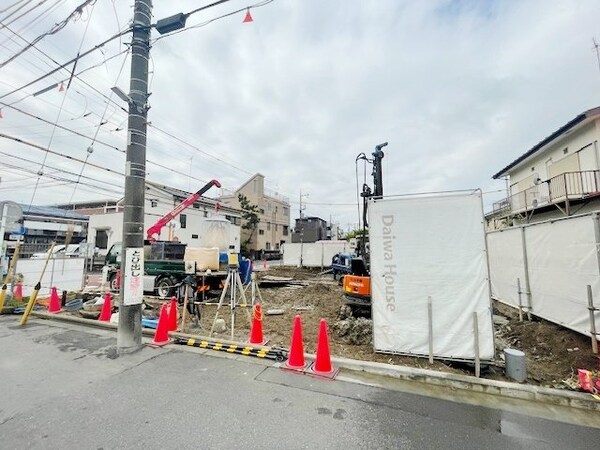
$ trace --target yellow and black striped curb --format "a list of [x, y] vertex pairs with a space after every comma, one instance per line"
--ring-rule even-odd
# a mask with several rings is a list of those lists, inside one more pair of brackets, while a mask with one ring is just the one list
[[213, 342], [204, 340], [174, 338], [172, 342], [179, 345], [184, 345], [207, 349], [248, 356], [252, 356], [265, 359], [269, 359], [279, 361], [285, 361], [285, 356], [283, 350], [270, 349], [262, 347], [257, 347], [225, 344], [217, 342]]

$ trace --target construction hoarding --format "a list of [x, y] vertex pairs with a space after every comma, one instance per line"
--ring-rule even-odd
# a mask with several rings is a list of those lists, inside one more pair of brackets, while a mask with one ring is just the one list
[[[583, 334], [589, 335], [591, 327], [587, 293], [587, 285], [591, 286], [593, 297], [596, 307], [600, 306], [600, 289], [599, 240], [598, 215], [590, 214], [525, 225], [488, 233], [488, 240], [492, 293], [493, 297], [499, 301], [518, 308], [520, 303], [523, 310], [550, 321], [561, 325]], [[600, 311], [595, 311], [596, 328], [600, 327]]]
[[286, 265], [312, 267], [327, 267], [331, 266], [332, 259], [335, 254], [345, 252], [350, 252], [350, 245], [348, 241], [342, 240], [325, 240], [312, 243], [285, 243], [283, 246], [283, 264]]
[[431, 353], [435, 358], [462, 360], [476, 360], [477, 348], [481, 361], [492, 360], [494, 356], [494, 340], [490, 298], [488, 267], [480, 190], [466, 192], [392, 197], [370, 201], [368, 213], [371, 256], [372, 310], [374, 330], [374, 349], [383, 352], [427, 356]]
[[[85, 258], [51, 258], [48, 263], [41, 282], [40, 296], [49, 295], [51, 288], [55, 287], [60, 291], [64, 290], [69, 291], [78, 291], [82, 289], [84, 280], [85, 264]], [[39, 280], [46, 263], [46, 259], [19, 259], [16, 263], [16, 268], [15, 272], [18, 278], [22, 279], [23, 287], [23, 295], [28, 296], [33, 292], [34, 287]]]

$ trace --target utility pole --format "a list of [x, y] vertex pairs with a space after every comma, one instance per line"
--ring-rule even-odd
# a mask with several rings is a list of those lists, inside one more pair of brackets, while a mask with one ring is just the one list
[[148, 66], [150, 47], [152, 0], [135, 0], [132, 42], [132, 55], [129, 99], [128, 132], [126, 155], [125, 187], [121, 263], [122, 277], [121, 275], [119, 318], [117, 336], [117, 349], [119, 354], [128, 353], [141, 349], [141, 308], [143, 297], [144, 251], [144, 209], [145, 195], [148, 79]]

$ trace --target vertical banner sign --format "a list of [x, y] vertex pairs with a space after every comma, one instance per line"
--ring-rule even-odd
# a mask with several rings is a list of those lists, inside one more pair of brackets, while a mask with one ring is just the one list
[[126, 250], [124, 271], [124, 284], [123, 301], [124, 305], [132, 305], [141, 304], [143, 299], [144, 255], [144, 248], [127, 248]]

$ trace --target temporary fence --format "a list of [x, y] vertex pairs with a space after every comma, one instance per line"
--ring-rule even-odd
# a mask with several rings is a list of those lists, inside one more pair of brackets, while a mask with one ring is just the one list
[[371, 255], [372, 310], [375, 350], [380, 352], [406, 354], [456, 360], [474, 360], [477, 367], [479, 361], [490, 360], [494, 357], [494, 341], [482, 205], [480, 191], [390, 197], [369, 201], [369, 227]]
[[593, 305], [600, 306], [600, 217], [596, 213], [529, 224], [487, 233], [492, 291], [493, 298], [519, 309], [521, 315], [532, 314], [589, 336], [600, 323], [600, 309]]
[[350, 242], [343, 240], [326, 240], [312, 243], [287, 243], [283, 245], [283, 264], [287, 265], [311, 267], [326, 267], [331, 266], [332, 259], [335, 254], [343, 252], [351, 252]]
[[[40, 296], [49, 295], [51, 287], [57, 287], [58, 290], [75, 291], [81, 290], [84, 282], [85, 266], [85, 258], [67, 258], [50, 258], [45, 272], [41, 281], [41, 289], [39, 293]], [[29, 296], [32, 292], [34, 287], [39, 280], [47, 259], [20, 259], [16, 262], [15, 277], [14, 281], [21, 280], [22, 284], [23, 296]]]

